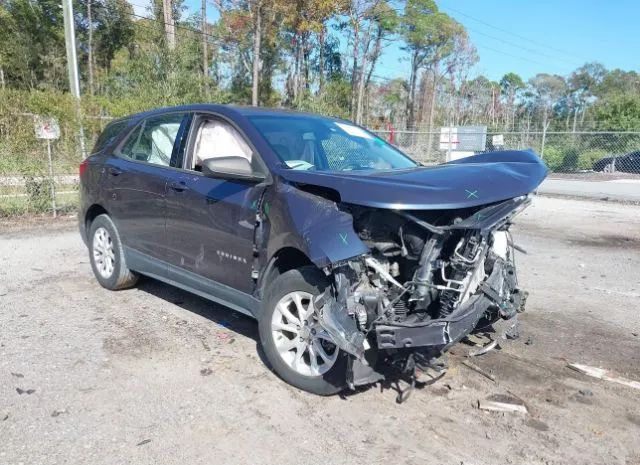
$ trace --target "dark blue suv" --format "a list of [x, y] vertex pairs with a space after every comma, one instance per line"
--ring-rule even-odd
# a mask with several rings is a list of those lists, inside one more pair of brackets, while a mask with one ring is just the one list
[[538, 156], [530, 151], [506, 151], [480, 154], [438, 166], [424, 167], [369, 131], [344, 120], [294, 112], [202, 104], [162, 109], [122, 118], [107, 125], [90, 156], [80, 166], [81, 192], [80, 231], [89, 249], [92, 268], [101, 286], [115, 290], [133, 286], [142, 274], [192, 292], [258, 319], [262, 346], [270, 364], [280, 377], [301, 389], [324, 395], [397, 376], [415, 382], [415, 369], [437, 368], [438, 356], [469, 333], [504, 319], [512, 319], [523, 308], [524, 292], [518, 287], [513, 259], [514, 247], [508, 230], [513, 217], [530, 203], [530, 196], [548, 172]]

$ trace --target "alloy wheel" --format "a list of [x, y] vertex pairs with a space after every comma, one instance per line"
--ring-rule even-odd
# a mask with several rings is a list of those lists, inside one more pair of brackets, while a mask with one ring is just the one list
[[115, 258], [113, 241], [108, 231], [104, 227], [99, 227], [94, 233], [92, 246], [93, 256], [96, 268], [101, 276], [106, 279], [110, 278], [114, 271], [115, 263]]
[[334, 365], [340, 352], [331, 337], [320, 325], [312, 302], [313, 296], [309, 293], [301, 291], [295, 291], [287, 294], [279, 300], [273, 313], [271, 324], [272, 336], [278, 353], [284, 362], [294, 371], [305, 376], [321, 376], [330, 370]]

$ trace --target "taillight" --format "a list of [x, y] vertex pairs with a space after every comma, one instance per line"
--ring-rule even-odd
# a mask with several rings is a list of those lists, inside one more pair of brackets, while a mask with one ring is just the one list
[[86, 159], [82, 161], [79, 166], [79, 176], [82, 178], [88, 167], [88, 159], [87, 161]]

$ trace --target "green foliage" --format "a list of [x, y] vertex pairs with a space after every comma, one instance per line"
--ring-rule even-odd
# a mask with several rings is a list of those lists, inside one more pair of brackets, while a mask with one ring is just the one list
[[580, 143], [577, 142], [573, 143], [569, 142], [564, 144], [549, 145], [545, 147], [543, 159], [551, 171], [556, 172], [573, 172], [583, 170], [591, 170], [594, 162], [611, 154], [612, 150], [597, 148], [585, 148], [586, 144], [584, 142]]
[[521, 77], [515, 73], [511, 72], [504, 75], [501, 79], [499, 83], [503, 95], [510, 96], [515, 94], [515, 92], [524, 88], [525, 84]]
[[609, 155], [612, 152], [602, 149], [590, 149], [579, 153], [577, 163], [577, 170], [591, 170], [595, 162]]
[[632, 131], [640, 128], [640, 94], [626, 93], [628, 94], [617, 94], [606, 100], [602, 100], [595, 105], [595, 116], [601, 123], [602, 129], [617, 130], [625, 130]]
[[32, 89], [39, 88], [55, 88], [62, 89], [66, 87], [66, 77], [64, 39], [62, 24], [62, 11], [57, 0], [41, 0], [37, 2], [26, 0], [8, 0], [0, 4], [0, 62], [5, 72], [5, 80], [15, 87]]
[[295, 109], [316, 113], [342, 118], [349, 118], [349, 105], [351, 94], [351, 84], [345, 79], [335, 79], [325, 83], [322, 91], [315, 95], [307, 93], [299, 100]]
[[25, 176], [25, 187], [28, 197], [28, 206], [30, 211], [38, 213], [49, 211], [52, 209], [52, 193], [51, 189], [52, 185], [52, 180], [45, 178], [36, 178], [32, 176]]

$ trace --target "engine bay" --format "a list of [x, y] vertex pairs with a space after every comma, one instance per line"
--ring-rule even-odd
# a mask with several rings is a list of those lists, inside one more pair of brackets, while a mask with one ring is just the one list
[[324, 272], [333, 277], [333, 285], [315, 301], [322, 325], [332, 336], [340, 348], [352, 356], [352, 386], [369, 383], [384, 376], [374, 365], [382, 361], [400, 366], [406, 371], [421, 365], [429, 365], [436, 356], [477, 328], [488, 326], [501, 318], [509, 319], [522, 310], [526, 294], [518, 286], [514, 258], [515, 249], [509, 230], [512, 218], [531, 202], [527, 196], [474, 208], [442, 211], [397, 211], [350, 205], [341, 207], [353, 217], [354, 230], [371, 252], [333, 265]]

